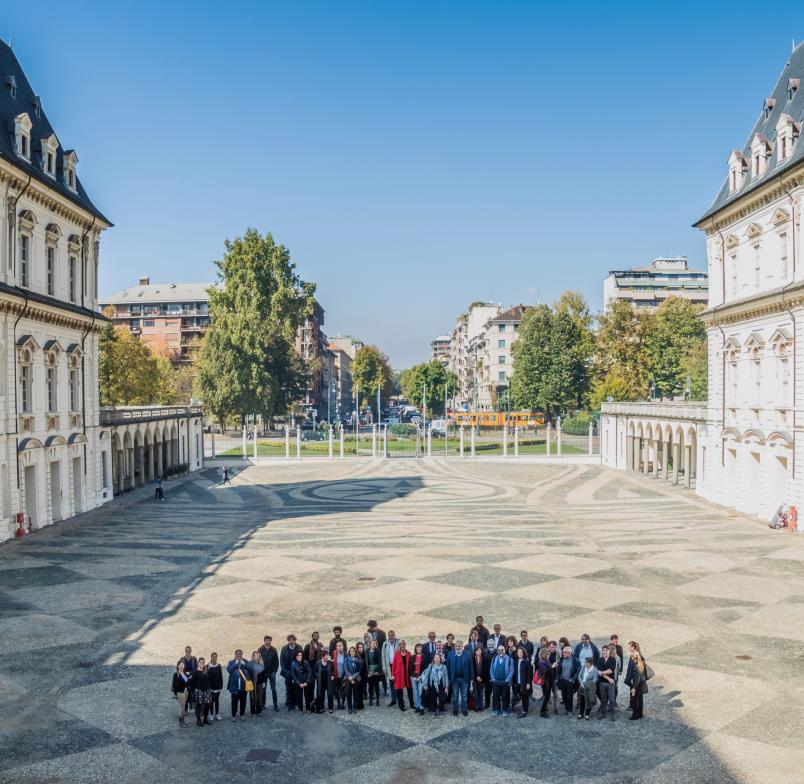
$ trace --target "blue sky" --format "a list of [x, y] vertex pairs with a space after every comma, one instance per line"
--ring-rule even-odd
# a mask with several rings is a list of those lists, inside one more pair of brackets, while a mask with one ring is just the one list
[[398, 369], [427, 358], [430, 338], [449, 330], [468, 303], [479, 298], [509, 304], [554, 300], [565, 288], [580, 290], [597, 311], [607, 270], [642, 264], [662, 254], [686, 254], [694, 266], [705, 267], [704, 238], [690, 226], [713, 198], [724, 176], [729, 151], [742, 144], [804, 26], [784, 26], [783, 19], [749, 25], [757, 6], [744, 3], [672, 3], [663, 8], [641, 3], [452, 3], [84, 2], [69, 5], [42, 0], [34, 5], [8, 2], [0, 13], [0, 37], [11, 42], [63, 144], [78, 149], [80, 176], [95, 202], [116, 224], [104, 237], [100, 289], [108, 295], [149, 273], [153, 282], [211, 280], [225, 240], [253, 226], [288, 246], [302, 276], [317, 283], [328, 335], [348, 331], [383, 348]]

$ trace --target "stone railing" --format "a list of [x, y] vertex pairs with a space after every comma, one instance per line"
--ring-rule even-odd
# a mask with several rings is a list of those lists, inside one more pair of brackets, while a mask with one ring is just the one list
[[203, 410], [201, 406], [142, 406], [140, 407], [101, 407], [100, 413], [100, 426], [106, 426], [126, 424], [183, 417], [203, 417]]
[[602, 414], [671, 419], [691, 421], [702, 421], [706, 419], [707, 403], [695, 401], [639, 401], [635, 402], [604, 402], [601, 407]]

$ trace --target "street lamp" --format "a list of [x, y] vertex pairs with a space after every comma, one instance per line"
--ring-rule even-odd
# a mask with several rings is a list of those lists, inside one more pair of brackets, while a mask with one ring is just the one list
[[336, 380], [332, 378], [329, 380], [328, 397], [328, 414], [327, 421], [330, 426], [332, 424], [331, 417], [331, 399], [333, 388], [336, 384]]

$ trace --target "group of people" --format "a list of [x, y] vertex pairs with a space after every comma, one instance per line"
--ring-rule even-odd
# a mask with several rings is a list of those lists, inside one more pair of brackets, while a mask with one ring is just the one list
[[[411, 648], [391, 630], [386, 633], [371, 619], [362, 640], [350, 646], [342, 635], [342, 627], [336, 625], [328, 645], [322, 643], [316, 630], [303, 648], [292, 633], [279, 652], [268, 635], [262, 644], [247, 660], [239, 648], [226, 666], [226, 687], [231, 699], [231, 721], [245, 720], [247, 703], [252, 716], [261, 716], [266, 709], [269, 685], [274, 711], [278, 711], [277, 674], [284, 681], [286, 710], [318, 714], [346, 710], [350, 714], [380, 704], [381, 695], [404, 712], [408, 707], [421, 715], [443, 716], [451, 703], [453, 716], [491, 709], [494, 716], [528, 716], [532, 700], [540, 700], [539, 715], [544, 718], [559, 712], [559, 699], [566, 715], [589, 721], [597, 704], [597, 718], [615, 720], [620, 679], [629, 690], [631, 721], [643, 718], [643, 701], [652, 673], [636, 641], [627, 642], [627, 658], [616, 633], [599, 648], [586, 633], [574, 646], [565, 636], [556, 641], [543, 636], [536, 645], [523, 629], [518, 637], [504, 635], [499, 624], [489, 631], [479, 615], [465, 642], [448, 633], [443, 641], [430, 631], [425, 642], [416, 642]], [[190, 645], [177, 663], [171, 689], [179, 704], [179, 726], [185, 727], [187, 710], [194, 710], [199, 727], [221, 719], [219, 702], [225, 676], [216, 652], [207, 660], [193, 656]]]

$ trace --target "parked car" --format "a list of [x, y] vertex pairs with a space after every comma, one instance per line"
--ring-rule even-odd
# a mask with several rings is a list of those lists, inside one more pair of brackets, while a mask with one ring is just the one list
[[446, 420], [442, 419], [436, 419], [431, 421], [430, 428], [433, 436], [442, 437], [446, 435]]

